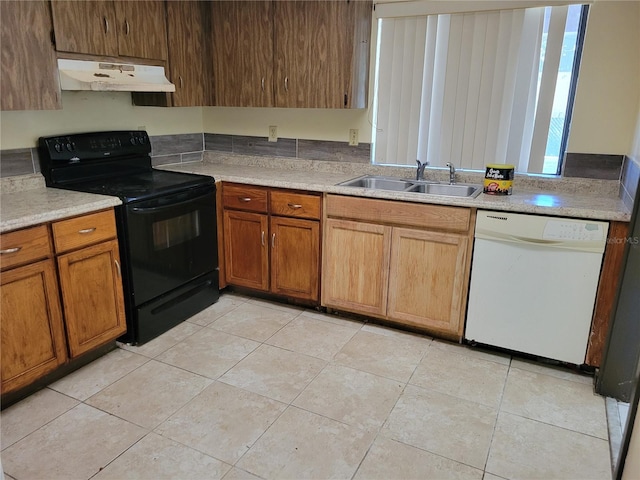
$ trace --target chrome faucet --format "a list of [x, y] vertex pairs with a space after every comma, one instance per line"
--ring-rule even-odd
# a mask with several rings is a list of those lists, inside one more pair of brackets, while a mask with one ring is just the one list
[[424, 180], [424, 171], [425, 167], [430, 163], [427, 160], [423, 163], [419, 161], [421, 160], [416, 160], [417, 166], [416, 176], [416, 180], [421, 181], [419, 180]]
[[455, 177], [456, 170], [453, 164], [449, 162], [445, 164], [447, 165], [445, 166], [449, 167], [449, 184], [453, 185], [456, 182]]

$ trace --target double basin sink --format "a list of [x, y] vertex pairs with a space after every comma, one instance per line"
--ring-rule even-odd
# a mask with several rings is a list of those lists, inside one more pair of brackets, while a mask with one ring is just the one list
[[467, 184], [450, 184], [428, 181], [397, 179], [399, 178], [371, 175], [366, 175], [337, 184], [341, 186], [403, 192], [411, 192], [438, 195], [461, 197], [475, 198], [482, 192], [483, 188], [481, 185]]

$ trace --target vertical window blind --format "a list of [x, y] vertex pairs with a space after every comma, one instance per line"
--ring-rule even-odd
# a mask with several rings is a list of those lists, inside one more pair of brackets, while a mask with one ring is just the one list
[[[568, 7], [553, 6], [545, 26], [545, 7], [379, 19], [374, 107], [374, 162], [381, 164], [415, 164], [416, 158], [433, 166], [443, 166], [449, 161], [462, 168], [481, 169], [488, 163], [514, 163], [518, 171], [536, 173], [542, 172]], [[545, 47], [542, 40], [546, 26], [548, 30]]]

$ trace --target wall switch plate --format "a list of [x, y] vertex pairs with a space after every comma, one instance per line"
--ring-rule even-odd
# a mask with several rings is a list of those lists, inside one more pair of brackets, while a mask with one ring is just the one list
[[358, 129], [350, 129], [349, 132], [349, 146], [357, 146], [358, 144]]
[[269, 130], [268, 141], [271, 142], [277, 142], [278, 138], [277, 133], [277, 126], [269, 126]]

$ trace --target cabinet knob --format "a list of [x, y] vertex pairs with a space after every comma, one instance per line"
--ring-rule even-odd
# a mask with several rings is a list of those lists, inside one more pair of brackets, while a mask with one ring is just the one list
[[9, 254], [16, 253], [22, 249], [22, 247], [16, 247], [12, 248], [0, 250], [0, 254]]

